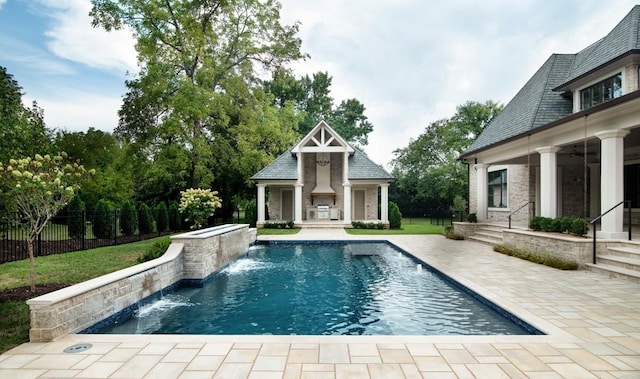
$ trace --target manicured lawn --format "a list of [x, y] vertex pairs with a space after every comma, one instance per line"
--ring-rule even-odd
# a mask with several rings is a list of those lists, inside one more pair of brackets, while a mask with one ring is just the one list
[[[134, 243], [35, 258], [36, 280], [37, 284], [50, 283], [60, 283], [73, 284], [88, 280], [102, 275], [135, 265], [138, 258], [158, 240], [166, 237], [161, 237]], [[24, 301], [9, 301], [0, 303], [0, 353], [6, 351], [12, 347], [28, 341], [28, 332], [30, 323], [28, 307]], [[0, 291], [29, 285], [29, 260], [23, 260], [0, 265]]]
[[263, 235], [290, 235], [297, 234], [300, 230], [300, 228], [282, 229], [275, 229], [259, 228], [261, 229], [257, 229], [257, 234], [258, 236]]
[[410, 219], [402, 219], [401, 229], [387, 229], [383, 230], [373, 229], [346, 229], [347, 233], [355, 235], [391, 235], [414, 234], [444, 234], [444, 226], [432, 224], [430, 219], [426, 218], [414, 218]]

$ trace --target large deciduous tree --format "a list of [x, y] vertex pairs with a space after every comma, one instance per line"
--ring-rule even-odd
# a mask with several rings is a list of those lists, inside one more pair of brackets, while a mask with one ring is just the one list
[[264, 81], [263, 85], [274, 97], [275, 104], [281, 107], [291, 103], [301, 118], [298, 129], [299, 135], [304, 136], [321, 120], [328, 122], [343, 138], [357, 147], [362, 148], [368, 144], [368, 134], [373, 131], [373, 126], [369, 121], [365, 113], [366, 108], [358, 99], [352, 99], [342, 100], [338, 106], [334, 106], [334, 100], [331, 96], [332, 77], [326, 72], [318, 72], [310, 76], [306, 75], [296, 79], [290, 70], [281, 69], [274, 72], [271, 80]]
[[100, 199], [107, 199], [119, 205], [133, 196], [135, 188], [140, 188], [134, 185], [133, 178], [134, 171], [138, 169], [138, 159], [131, 153], [132, 147], [128, 144], [118, 140], [114, 135], [90, 127], [86, 132], [57, 131], [53, 140], [54, 144], [59, 151], [66, 151], [71, 158], [80, 160], [87, 169], [95, 169], [97, 173], [83, 182], [81, 186], [80, 194], [86, 205], [87, 209], [94, 209]]
[[400, 193], [400, 202], [405, 206], [411, 206], [415, 208], [426, 208], [448, 210], [456, 196], [466, 198], [467, 178], [467, 167], [458, 159], [462, 154], [495, 116], [502, 110], [503, 106], [492, 101], [486, 101], [485, 103], [469, 102], [457, 107], [455, 115], [448, 119], [439, 120], [429, 124], [421, 135], [411, 140], [408, 146], [395, 150], [392, 165], [397, 182], [397, 188]]
[[42, 110], [34, 100], [30, 108], [23, 105], [22, 100], [22, 89], [12, 75], [7, 72], [6, 68], [0, 66], [0, 162], [19, 156], [31, 156], [37, 153], [47, 153], [50, 145], [49, 132], [45, 126]]
[[[120, 112], [120, 122], [116, 133], [128, 137], [146, 153], [157, 153], [174, 144], [187, 150], [189, 161], [189, 185], [194, 188], [210, 186], [214, 179], [213, 174], [220, 146], [225, 149], [224, 159], [242, 159], [236, 142], [229, 140], [244, 132], [251, 134], [264, 125], [256, 123], [257, 115], [265, 113], [264, 101], [256, 100], [252, 85], [258, 75], [304, 57], [300, 50], [300, 40], [296, 37], [298, 25], [285, 26], [280, 23], [280, 4], [275, 0], [92, 0], [93, 8], [91, 12], [94, 26], [101, 26], [108, 30], [129, 27], [137, 39], [136, 47], [140, 66], [139, 76], [126, 84], [129, 89]], [[273, 130], [292, 129], [296, 124], [279, 125]], [[269, 138], [276, 138], [281, 135], [273, 132]], [[254, 113], [248, 116], [239, 113]], [[284, 131], [283, 139], [289, 134]]]

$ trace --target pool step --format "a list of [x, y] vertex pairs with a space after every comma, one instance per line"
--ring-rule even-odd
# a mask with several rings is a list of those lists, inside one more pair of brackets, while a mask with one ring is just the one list
[[502, 244], [503, 241], [502, 232], [504, 228], [497, 226], [491, 225], [487, 225], [481, 227], [472, 235], [466, 238], [472, 241], [478, 242], [492, 246]]

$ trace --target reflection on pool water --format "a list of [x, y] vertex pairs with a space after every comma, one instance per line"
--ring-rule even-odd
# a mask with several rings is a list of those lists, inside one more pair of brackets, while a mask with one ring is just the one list
[[386, 243], [326, 243], [274, 244], [252, 247], [246, 255], [233, 262], [200, 287], [178, 287], [155, 301], [139, 306], [130, 317], [112, 323], [98, 330], [91, 328], [86, 332], [122, 334], [267, 334], [286, 335], [291, 334], [314, 335], [476, 335], [499, 334], [541, 334], [537, 330], [485, 301], [480, 301], [454, 283]]

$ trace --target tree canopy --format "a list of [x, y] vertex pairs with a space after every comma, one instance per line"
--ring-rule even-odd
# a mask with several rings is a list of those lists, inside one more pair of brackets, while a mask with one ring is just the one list
[[269, 111], [266, 106], [271, 104], [261, 100], [262, 94], [252, 86], [260, 72], [269, 72], [290, 62], [306, 57], [300, 51], [300, 40], [296, 37], [298, 25], [281, 25], [280, 20], [280, 4], [273, 0], [212, 1], [192, 0], [188, 1], [104, 0], [92, 0], [93, 8], [91, 12], [94, 26], [101, 26], [108, 30], [125, 27], [131, 28], [137, 40], [136, 47], [140, 64], [140, 72], [137, 78], [127, 82], [128, 91], [120, 113], [120, 124], [116, 133], [130, 138], [142, 148], [155, 152], [163, 149], [157, 145], [177, 144], [187, 150], [189, 158], [189, 183], [191, 187], [210, 186], [214, 180], [213, 169], [217, 164], [218, 150], [223, 148], [225, 161], [232, 155], [242, 158], [241, 144], [236, 143], [233, 138], [244, 138], [246, 132], [252, 133], [260, 127], [271, 129], [270, 138], [287, 138], [295, 124], [281, 125], [260, 122]]
[[501, 110], [503, 106], [492, 101], [486, 101], [485, 103], [469, 102], [457, 107], [456, 112], [451, 118], [436, 121], [429, 124], [421, 135], [411, 140], [408, 146], [395, 150], [392, 165], [397, 182], [397, 190], [405, 201], [404, 207], [436, 209], [440, 208], [446, 210], [452, 205], [456, 196], [466, 198], [467, 180], [467, 167], [458, 159], [472, 142]]
[[280, 69], [273, 73], [271, 80], [264, 81], [263, 85], [274, 97], [275, 104], [282, 108], [288, 104], [293, 104], [294, 108], [301, 118], [298, 130], [300, 136], [304, 136], [320, 121], [324, 120], [330, 125], [348, 142], [361, 149], [368, 144], [368, 134], [373, 131], [373, 126], [369, 121], [365, 113], [366, 108], [360, 101], [354, 98], [341, 101], [339, 105], [335, 106], [331, 93], [332, 77], [326, 72], [317, 72], [311, 76], [307, 75], [296, 78], [290, 70]]
[[7, 72], [6, 68], [0, 66], [0, 162], [20, 156], [31, 156], [37, 153], [48, 153], [50, 148], [49, 132], [44, 125], [42, 109], [34, 101], [30, 108], [23, 105], [22, 98], [22, 89], [15, 78]]

